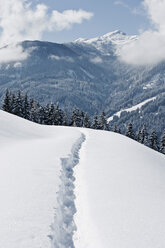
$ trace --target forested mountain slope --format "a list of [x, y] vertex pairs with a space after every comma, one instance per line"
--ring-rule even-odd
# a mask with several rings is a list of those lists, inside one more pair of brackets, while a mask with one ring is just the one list
[[42, 104], [59, 102], [61, 105], [69, 110], [76, 106], [92, 114], [100, 112], [104, 109], [108, 117], [119, 111], [134, 106], [150, 98], [155, 97], [154, 102], [150, 102], [143, 106], [141, 113], [124, 114], [126, 118], [114, 121], [124, 131], [125, 121], [130, 122], [135, 122], [136, 128], [144, 123], [150, 128], [158, 130], [159, 136], [165, 127], [165, 122], [164, 118], [165, 112], [164, 108], [165, 80], [165, 63], [163, 62], [154, 66], [138, 66], [126, 64], [120, 60], [120, 51], [121, 47], [128, 43], [132, 42], [139, 38], [136, 36], [128, 36], [120, 31], [116, 31], [90, 40], [79, 39], [72, 43], [60, 44], [37, 41], [26, 41], [21, 44], [23, 49], [30, 54], [26, 60], [7, 63], [2, 63], [0, 69], [0, 96], [2, 101], [6, 87], [13, 90], [21, 89], [21, 91], [27, 92], [30, 96], [35, 98]]

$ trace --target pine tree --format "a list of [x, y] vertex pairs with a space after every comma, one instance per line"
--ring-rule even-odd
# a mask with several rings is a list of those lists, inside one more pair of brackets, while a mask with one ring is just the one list
[[99, 129], [99, 123], [98, 116], [96, 114], [93, 119], [92, 128], [95, 129]]
[[36, 109], [36, 115], [35, 113], [36, 117], [36, 121], [35, 119], [36, 123], [39, 123], [40, 119], [40, 104], [39, 103], [35, 101], [36, 105], [35, 107]]
[[63, 109], [60, 109], [59, 103], [57, 103], [55, 108], [54, 117], [54, 125], [63, 125], [63, 120], [64, 114], [62, 110]]
[[136, 135], [136, 140], [141, 143], [142, 137], [142, 132], [140, 127]]
[[45, 111], [44, 107], [40, 106], [38, 111], [38, 115], [39, 119], [38, 117], [38, 123], [41, 124], [46, 124], [45, 121], [46, 117], [45, 116]]
[[143, 145], [148, 145], [148, 134], [145, 123], [144, 125], [141, 132], [142, 134], [141, 135], [141, 139], [140, 143], [145, 144]]
[[69, 123], [68, 118], [66, 111], [63, 111], [63, 121], [62, 125], [64, 126], [68, 126]]
[[11, 95], [8, 89], [7, 89], [5, 94], [4, 101], [2, 107], [3, 110], [10, 113], [11, 111]]
[[72, 112], [71, 117], [71, 125], [77, 127], [81, 127], [82, 123], [82, 114], [79, 109], [75, 107]]
[[135, 137], [133, 129], [132, 123], [129, 123], [126, 134], [127, 137], [134, 139]]
[[82, 126], [86, 128], [90, 128], [91, 126], [90, 120], [87, 113], [85, 113], [83, 120], [83, 125]]
[[48, 117], [47, 121], [47, 124], [50, 125], [54, 125], [55, 110], [55, 108], [53, 104], [51, 103], [52, 104], [48, 105], [48, 114], [47, 119]]
[[32, 98], [31, 100], [30, 98], [30, 120], [34, 122], [37, 122], [37, 119], [39, 121], [37, 117], [37, 113], [36, 115], [37, 109], [37, 105], [36, 101]]
[[160, 150], [161, 153], [165, 154], [165, 130], [164, 133], [161, 139], [161, 143]]
[[25, 96], [23, 98], [23, 103], [22, 101], [23, 107], [22, 106], [23, 111], [23, 118], [28, 119], [29, 121], [30, 117], [30, 107], [27, 94], [25, 94]]
[[120, 132], [119, 131], [116, 125], [116, 123], [113, 127], [112, 131], [116, 133]]
[[158, 139], [156, 134], [155, 131], [152, 131], [152, 132], [149, 138], [149, 147], [157, 151], [158, 151]]
[[46, 104], [45, 108], [44, 109], [44, 124], [46, 125], [50, 125], [50, 115], [49, 110], [50, 112], [50, 108], [49, 104]]
[[99, 128], [102, 130], [108, 130], [108, 128], [107, 119], [104, 111], [102, 111], [100, 115], [99, 122]]
[[14, 113], [14, 109], [16, 98], [14, 93], [12, 91], [11, 94], [11, 104], [10, 108], [11, 107], [10, 111], [13, 115]]
[[79, 126], [82, 127], [83, 127], [83, 126], [85, 115], [84, 111], [80, 110], [80, 119], [81, 119], [79, 123]]
[[18, 90], [17, 95], [15, 98], [14, 103], [13, 101], [13, 106], [12, 106], [13, 108], [12, 113], [13, 113], [18, 116], [23, 117], [23, 101], [22, 97], [21, 92], [22, 91]]

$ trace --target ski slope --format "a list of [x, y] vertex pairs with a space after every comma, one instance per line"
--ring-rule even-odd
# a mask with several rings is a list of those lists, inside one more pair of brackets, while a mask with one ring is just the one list
[[150, 149], [130, 139], [115, 133], [78, 128], [41, 126], [4, 112], [0, 110], [0, 197], [1, 201], [0, 208], [0, 247], [7, 248], [105, 248], [159, 248], [165, 247], [165, 216], [164, 212], [165, 206], [165, 156]]

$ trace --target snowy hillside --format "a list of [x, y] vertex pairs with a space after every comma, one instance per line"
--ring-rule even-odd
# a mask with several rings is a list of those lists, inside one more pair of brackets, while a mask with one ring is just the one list
[[71, 150], [73, 143], [79, 138], [80, 134], [77, 130], [64, 128], [49, 128], [40, 126], [29, 122], [22, 119], [5, 113], [1, 111], [0, 114], [0, 156], [1, 160], [0, 167], [0, 197], [1, 201], [0, 208], [0, 247], [7, 248], [47, 248], [51, 247], [51, 243], [48, 237], [52, 232], [50, 226], [54, 221], [55, 209], [57, 206], [57, 192], [59, 192], [61, 163], [60, 158], [67, 157]]
[[0, 247], [7, 248], [97, 248], [130, 248], [134, 247], [141, 248], [159, 248], [165, 246], [164, 234], [165, 230], [164, 224], [165, 220], [164, 210], [165, 206], [165, 156], [123, 136], [114, 133], [75, 128], [42, 126], [35, 124], [4, 112], [0, 111], [0, 197], [1, 201], [0, 208]]

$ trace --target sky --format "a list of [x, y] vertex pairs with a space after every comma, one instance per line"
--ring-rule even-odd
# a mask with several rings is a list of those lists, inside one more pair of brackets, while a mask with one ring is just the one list
[[[5, 0], [0, 0], [0, 17], [2, 20], [0, 23], [2, 30], [6, 29], [6, 33], [0, 41], [6, 43], [6, 40], [16, 39], [20, 39], [19, 35], [27, 32], [27, 27], [32, 28], [32, 32], [28, 30], [28, 35], [23, 36], [24, 39], [37, 39], [61, 43], [71, 41], [81, 37], [84, 38], [92, 38], [116, 30], [120, 30], [128, 34], [138, 34], [139, 30], [143, 30], [148, 28], [150, 24], [142, 8], [142, 0], [64, 0]], [[50, 21], [47, 24], [47, 17], [51, 18], [53, 12], [55, 12], [54, 17], [58, 18], [61, 23], [69, 13], [63, 13], [67, 11], [76, 11], [80, 17], [80, 10], [92, 14], [89, 16], [85, 16], [85, 13], [82, 13], [82, 20], [71, 20], [70, 25], [60, 29], [56, 27], [56, 22]], [[37, 21], [36, 15], [40, 16], [44, 15], [44, 17]], [[33, 24], [29, 21], [30, 18], [34, 20]], [[37, 11], [38, 6], [40, 6], [40, 11]], [[10, 26], [12, 30], [9, 33]], [[46, 25], [43, 27], [44, 21]], [[31, 11], [31, 14], [27, 13]], [[18, 31], [20, 32], [18, 36]]]
[[140, 65], [157, 64], [165, 59], [165, 0], [84, 0], [10, 0], [0, 0], [0, 47], [5, 47], [0, 50], [0, 62], [5, 62], [9, 61], [22, 60], [26, 59], [29, 55], [31, 51], [24, 51], [18, 42], [25, 40], [41, 40], [62, 43], [73, 41], [78, 38], [93, 38], [115, 30], [120, 30], [130, 35], [138, 34], [139, 39], [129, 44], [125, 45], [121, 51], [121, 58], [125, 63]]
[[76, 9], [74, 10], [82, 9], [93, 13], [93, 17], [89, 20], [84, 22], [80, 25], [74, 24], [70, 30], [64, 30], [60, 32], [45, 32], [42, 39], [46, 40], [58, 42], [65, 42], [72, 41], [80, 37], [85, 38], [90, 38], [102, 35], [109, 32], [116, 30], [120, 30], [126, 33], [131, 35], [139, 33], [139, 30], [147, 29], [150, 25], [148, 19], [144, 13], [141, 3], [141, 0], [124, 0], [120, 1], [114, 0], [79, 0], [46, 0], [42, 1], [42, 2], [48, 5], [51, 9], [55, 9], [61, 12], [67, 9]]

